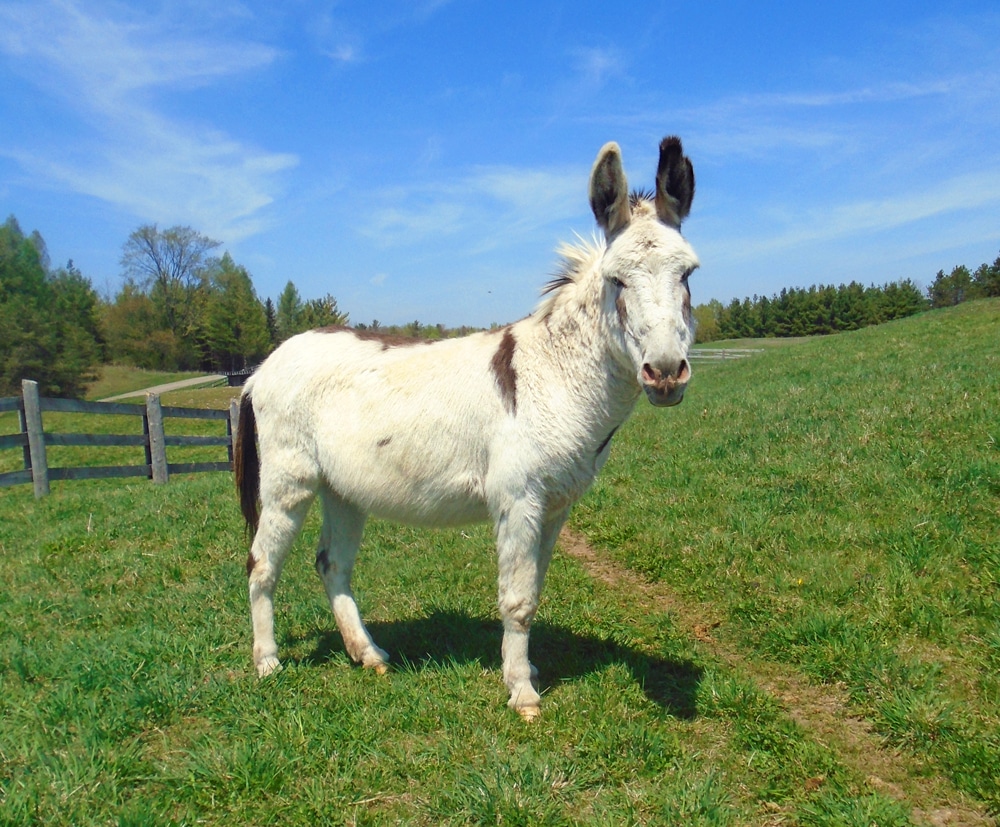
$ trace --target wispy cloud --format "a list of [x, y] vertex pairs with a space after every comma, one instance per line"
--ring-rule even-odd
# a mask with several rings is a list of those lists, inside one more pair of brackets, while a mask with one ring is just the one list
[[386, 246], [421, 243], [431, 239], [464, 234], [464, 249], [474, 253], [484, 252], [500, 245], [512, 245], [519, 237], [536, 236], [538, 231], [577, 217], [585, 211], [586, 197], [579, 170], [525, 169], [509, 167], [480, 167], [448, 184], [430, 183], [387, 189], [373, 196], [374, 207], [358, 231]]
[[28, 147], [5, 146], [5, 155], [18, 159], [30, 173], [129, 210], [142, 220], [188, 223], [230, 242], [257, 232], [263, 222], [259, 212], [274, 199], [279, 173], [297, 163], [294, 155], [274, 153], [248, 146], [204, 123], [193, 123], [163, 114], [156, 105], [157, 92], [181, 92], [270, 65], [279, 55], [272, 47], [250, 42], [227, 42], [174, 32], [166, 34], [148, 21], [133, 19], [116, 6], [115, 12], [68, 0], [0, 4], [0, 51], [17, 63], [18, 69], [35, 86], [70, 109], [89, 129], [70, 151], [61, 146], [46, 150], [44, 139]]
[[1000, 204], [1000, 168], [979, 171], [972, 175], [960, 175], [943, 180], [928, 187], [918, 188], [888, 196], [829, 205], [821, 210], [815, 207], [787, 216], [784, 222], [775, 222], [774, 233], [719, 241], [715, 254], [721, 259], [739, 261], [777, 253], [812, 244], [870, 237], [933, 219], [940, 221], [958, 216], [964, 211], [975, 210]]
[[936, 79], [925, 83], [901, 82], [886, 82], [882, 84], [838, 91], [786, 92], [735, 96], [722, 100], [712, 105], [723, 114], [732, 114], [735, 110], [754, 111], [765, 109], [796, 109], [837, 107], [861, 104], [894, 102], [947, 94], [955, 89], [956, 79]]
[[580, 78], [580, 82], [591, 91], [602, 88], [608, 80], [626, 75], [626, 62], [619, 50], [615, 48], [582, 47], [574, 49], [570, 52], [576, 70]]

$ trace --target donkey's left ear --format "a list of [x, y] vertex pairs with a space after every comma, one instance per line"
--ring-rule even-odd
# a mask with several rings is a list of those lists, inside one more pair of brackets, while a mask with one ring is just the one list
[[604, 229], [606, 236], [610, 237], [628, 224], [631, 219], [627, 182], [623, 169], [620, 149], [617, 143], [609, 142], [603, 146], [598, 155], [591, 173], [590, 188], [590, 203], [597, 222]]
[[656, 178], [655, 205], [659, 219], [677, 228], [690, 212], [695, 188], [693, 167], [689, 159], [684, 155], [680, 139], [672, 136], [663, 139], [660, 144], [660, 153]]

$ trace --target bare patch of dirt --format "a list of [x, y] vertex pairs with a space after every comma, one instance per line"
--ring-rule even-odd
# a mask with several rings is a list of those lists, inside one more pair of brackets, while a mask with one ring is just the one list
[[891, 748], [872, 728], [868, 721], [851, 713], [844, 687], [817, 685], [787, 666], [758, 660], [750, 660], [720, 640], [721, 620], [713, 615], [711, 607], [686, 601], [663, 585], [652, 583], [595, 551], [582, 533], [566, 527], [560, 535], [561, 550], [581, 563], [591, 576], [613, 590], [627, 593], [630, 600], [642, 601], [655, 610], [671, 614], [709, 654], [752, 678], [759, 687], [776, 699], [798, 726], [818, 742], [828, 747], [873, 790], [892, 797], [909, 807], [915, 824], [927, 827], [996, 827], [997, 821], [979, 811], [944, 779], [929, 773], [917, 758]]

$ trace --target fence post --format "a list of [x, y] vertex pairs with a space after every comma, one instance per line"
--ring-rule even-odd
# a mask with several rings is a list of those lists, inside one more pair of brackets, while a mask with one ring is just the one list
[[228, 456], [231, 464], [234, 462], [234, 448], [235, 438], [238, 432], [239, 422], [239, 403], [237, 399], [231, 399], [229, 409], [229, 416], [227, 426], [228, 435], [231, 439], [228, 448]]
[[151, 475], [154, 483], [163, 484], [168, 482], [168, 475], [163, 418], [159, 395], [155, 393], [146, 393], [146, 404]]
[[24, 379], [22, 383], [22, 392], [25, 428], [28, 438], [30, 463], [35, 497], [39, 498], [50, 494], [47, 460], [42, 422], [40, 400], [37, 381]]

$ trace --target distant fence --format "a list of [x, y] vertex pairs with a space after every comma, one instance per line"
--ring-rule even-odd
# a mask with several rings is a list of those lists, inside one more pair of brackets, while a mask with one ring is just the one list
[[[20, 433], [0, 436], [0, 450], [19, 447], [23, 450], [24, 470], [0, 473], [0, 488], [32, 482], [36, 498], [48, 495], [50, 481], [115, 477], [145, 477], [160, 485], [166, 483], [172, 474], [231, 470], [233, 457], [233, 434], [237, 433], [239, 409], [234, 399], [228, 411], [161, 406], [158, 394], [147, 393], [145, 405], [70, 400], [39, 397], [37, 382], [23, 380], [21, 397], [0, 398], [0, 412], [19, 411]], [[142, 434], [64, 434], [43, 432], [42, 412], [58, 412], [138, 416], [142, 418]], [[47, 461], [46, 446], [142, 446], [145, 452], [145, 463], [137, 465], [50, 468]], [[226, 436], [165, 436], [163, 420], [167, 418], [226, 420]], [[166, 450], [168, 446], [226, 446], [228, 462], [168, 463]]]
[[690, 359], [720, 361], [725, 360], [746, 358], [752, 356], [753, 354], [763, 352], [762, 348], [699, 348], [690, 350], [688, 355]]

